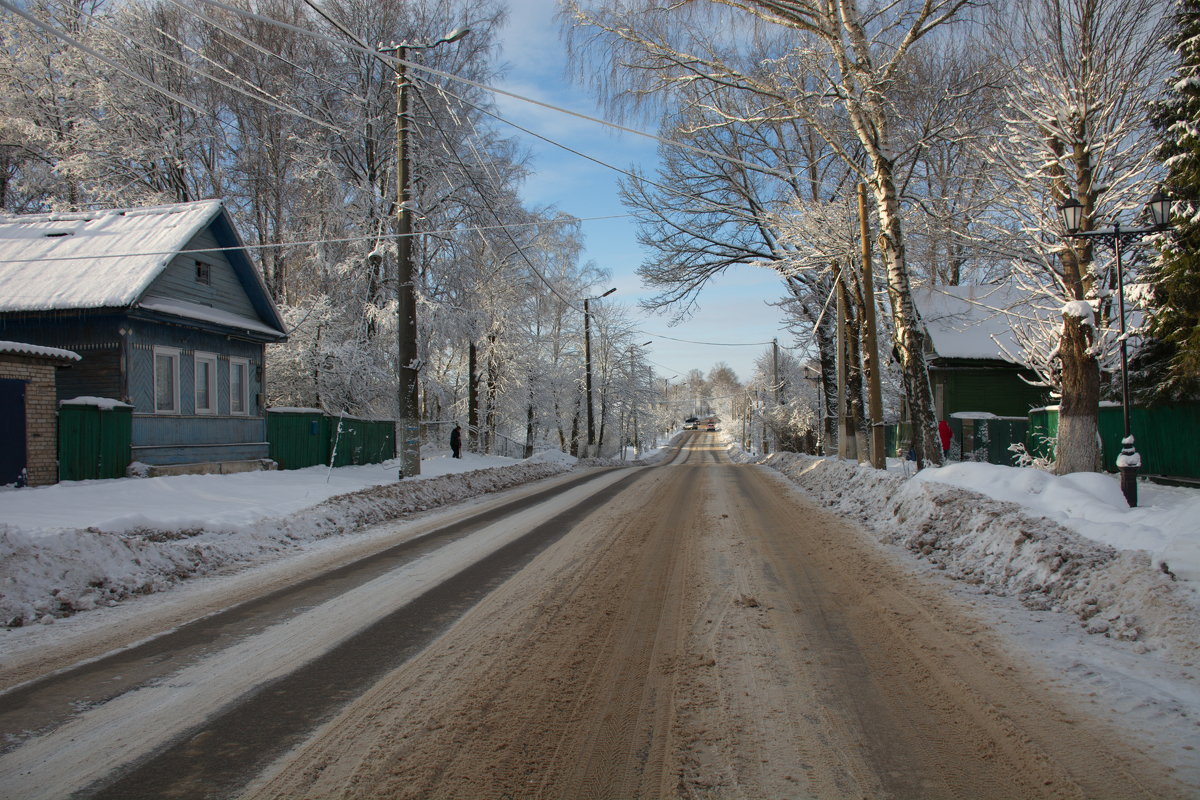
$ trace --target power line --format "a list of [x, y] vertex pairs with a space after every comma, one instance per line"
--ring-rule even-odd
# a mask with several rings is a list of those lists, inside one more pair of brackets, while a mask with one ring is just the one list
[[6, 0], [0, 0], [0, 7], [26, 20], [42, 30], [99, 60], [139, 83], [158, 92], [180, 104], [191, 109], [204, 116], [208, 116], [210, 112], [196, 105], [157, 83], [141, 76], [101, 54], [95, 50], [18, 8]]
[[[650, 139], [659, 143], [690, 151], [790, 181], [791, 175], [721, 153], [591, 116], [434, 68], [415, 62], [403, 60], [405, 66], [492, 93], [509, 97], [520, 101], [627, 133]], [[392, 56], [386, 56], [361, 44], [339, 43], [323, 34], [246, 10], [230, 6], [217, 0], [198, 0], [204, 4], [217, 7], [234, 14], [245, 16], [335, 44], [356, 49], [394, 64], [402, 60]]]
[[[253, 250], [275, 248], [295, 247], [400, 238], [399, 234], [378, 233], [359, 236], [257, 244], [245, 244], [238, 246], [196, 249], [195, 252], [219, 252], [233, 250]], [[448, 236], [458, 233], [480, 232], [510, 228], [565, 224], [588, 221], [599, 221], [624, 218], [629, 215], [612, 215], [588, 218], [569, 217], [490, 226], [465, 226], [442, 230], [415, 232], [407, 235], [414, 236], [422, 234]], [[118, 253], [91, 253], [72, 256], [21, 258], [3, 258], [8, 263], [31, 263], [86, 260], [109, 258], [132, 258], [150, 256], [174, 256], [180, 251], [145, 251]], [[0, 221], [30, 222], [27, 216], [8, 217], [0, 216]]]

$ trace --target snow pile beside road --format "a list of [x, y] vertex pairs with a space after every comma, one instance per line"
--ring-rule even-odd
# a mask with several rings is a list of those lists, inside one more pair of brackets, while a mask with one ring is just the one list
[[[1025, 503], [1018, 504], [947, 482], [968, 483], [955, 466], [925, 471], [908, 480], [902, 473], [876, 470], [847, 461], [778, 452], [764, 460], [838, 513], [856, 518], [891, 543], [902, 546], [937, 569], [986, 593], [1017, 596], [1027, 607], [1073, 614], [1087, 632], [1135, 642], [1140, 650], [1161, 648], [1185, 662], [1194, 659], [1200, 644], [1200, 605], [1191, 582], [1180, 582], [1145, 550], [1116, 548], [1083, 536]], [[1066, 479], [1038, 473], [1039, 494], [1070, 495], [1066, 487], [1053, 485]], [[1000, 467], [1006, 474], [1032, 472]], [[996, 475], [993, 484], [1004, 484]]]
[[[285, 505], [271, 506], [269, 493], [265, 490], [255, 519], [244, 509], [233, 517], [222, 517], [219, 512], [223, 497], [213, 495], [214, 520], [207, 524], [193, 510], [168, 523], [136, 513], [108, 520], [104, 527], [28, 529], [0, 523], [0, 622], [10, 627], [41, 622], [106, 605], [111, 605], [128, 596], [163, 591], [184, 578], [213, 572], [229, 564], [242, 564], [296, 548], [304, 542], [346, 533], [365, 526], [558, 474], [572, 469], [572, 460], [538, 457], [509, 466], [444, 474], [416, 480], [383, 483], [305, 503], [290, 498]], [[112, 493], [152, 486], [169, 489], [204, 478], [217, 478], [225, 488], [230, 476], [182, 476], [139, 481], [104, 482]], [[297, 481], [296, 473], [248, 474], [239, 477], [243, 482], [269, 484], [277, 479]], [[272, 509], [290, 507], [288, 514], [272, 515]]]

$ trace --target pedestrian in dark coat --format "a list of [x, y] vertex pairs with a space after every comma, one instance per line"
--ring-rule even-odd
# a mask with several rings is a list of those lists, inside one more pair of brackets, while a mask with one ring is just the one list
[[450, 437], [450, 444], [452, 451], [452, 456], [455, 458], [461, 458], [461, 427], [457, 424], [452, 431]]

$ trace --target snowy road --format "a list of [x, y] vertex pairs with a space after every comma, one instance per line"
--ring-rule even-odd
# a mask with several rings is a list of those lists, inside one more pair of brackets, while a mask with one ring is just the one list
[[[574, 519], [610, 494], [609, 485], [632, 478], [628, 472], [576, 477], [435, 528], [442, 514], [413, 531], [397, 532], [404, 541], [342, 567], [243, 602], [127, 648], [21, 686], [3, 695], [0, 724], [11, 751], [0, 757], [0, 798], [64, 797], [78, 790], [91, 797], [157, 797], [174, 790], [201, 797], [216, 786], [236, 788], [262, 759], [281, 748], [427, 643], [437, 632], [566, 529]], [[216, 753], [202, 753], [204, 740], [216, 746]], [[272, 707], [285, 697], [283, 713]]]
[[313, 568], [246, 589], [238, 606], [184, 625], [175, 611], [173, 632], [0, 697], [0, 727], [14, 744], [0, 759], [0, 797], [83, 797], [796, 797], [1169, 797], [1187, 794], [1120, 737], [1053, 692], [1035, 672], [1011, 660], [985, 624], [940, 587], [897, 568], [857, 529], [803, 498], [772, 470], [730, 464], [712, 435], [693, 434], [681, 456], [666, 467], [564, 477], [481, 504], [398, 526], [393, 536], [332, 571]]

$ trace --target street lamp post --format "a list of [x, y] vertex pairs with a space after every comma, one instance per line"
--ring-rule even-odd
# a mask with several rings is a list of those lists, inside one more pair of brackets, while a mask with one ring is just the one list
[[460, 28], [433, 42], [426, 44], [402, 43], [379, 48], [380, 52], [396, 52], [395, 72], [397, 88], [397, 244], [398, 391], [400, 450], [401, 463], [399, 473], [401, 479], [420, 474], [419, 374], [420, 364], [417, 336], [417, 311], [414, 285], [412, 245], [412, 204], [408, 140], [408, 131], [411, 121], [409, 94], [411, 83], [407, 77], [406, 60], [409, 50], [430, 50], [441, 45], [458, 41], [469, 33], [469, 29]]
[[590, 328], [590, 301], [609, 296], [616, 291], [615, 287], [596, 297], [585, 298], [583, 302], [584, 306], [585, 380], [585, 385], [587, 412], [587, 457], [595, 457], [595, 433], [593, 403], [593, 389]]
[[1083, 205], [1072, 196], [1059, 208], [1069, 238], [1092, 239], [1108, 246], [1114, 251], [1117, 277], [1119, 322], [1120, 326], [1119, 347], [1121, 367], [1124, 434], [1121, 453], [1116, 462], [1121, 475], [1120, 481], [1121, 489], [1129, 507], [1136, 507], [1138, 502], [1136, 481], [1141, 462], [1131, 430], [1126, 321], [1122, 256], [1122, 246], [1136, 242], [1150, 234], [1163, 231], [1169, 226], [1170, 200], [1158, 190], [1148, 201], [1147, 206], [1154, 224], [1150, 227], [1122, 229], [1119, 221], [1114, 221], [1112, 229], [1081, 230], [1085, 222]]

